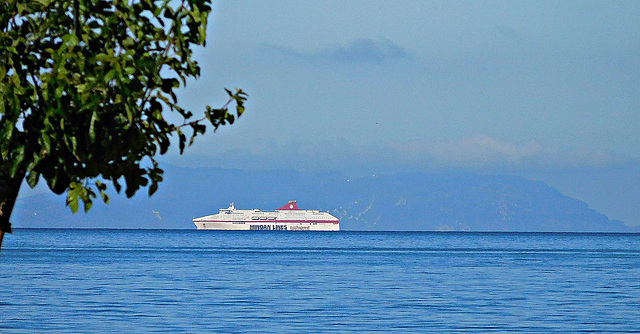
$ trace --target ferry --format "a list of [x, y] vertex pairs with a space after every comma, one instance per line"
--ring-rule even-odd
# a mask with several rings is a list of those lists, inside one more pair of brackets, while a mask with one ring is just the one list
[[227, 209], [219, 209], [219, 213], [192, 219], [198, 230], [245, 230], [268, 231], [340, 231], [339, 219], [326, 212], [315, 210], [302, 210], [298, 208], [297, 201], [293, 200], [274, 211], [262, 211], [258, 209], [248, 210], [242, 210], [236, 209], [233, 202]]

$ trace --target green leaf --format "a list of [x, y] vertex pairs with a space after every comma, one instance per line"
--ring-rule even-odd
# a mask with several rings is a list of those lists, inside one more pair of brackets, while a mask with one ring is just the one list
[[115, 178], [111, 180], [113, 181], [112, 182], [117, 193], [120, 193], [121, 189], [122, 186], [120, 184], [116, 178]]
[[22, 3], [17, 3], [16, 5], [18, 12], [18, 14], [22, 15], [26, 8], [26, 5]]
[[54, 0], [32, 0], [38, 3], [43, 7], [45, 7], [49, 6], [49, 4]]
[[103, 201], [105, 204], [109, 204], [110, 203], [110, 199], [108, 195], [104, 192], [101, 191], [100, 193]]
[[55, 90], [55, 95], [56, 99], [60, 99], [62, 96], [64, 91], [64, 87], [62, 86], [57, 86]]
[[79, 208], [79, 201], [78, 197], [79, 197], [82, 191], [82, 187], [79, 183], [73, 182], [72, 182], [69, 189], [67, 193], [67, 198], [66, 203], [70, 208], [73, 213], [77, 213], [77, 212]]
[[64, 36], [63, 35], [62, 39], [64, 43], [67, 47], [72, 47], [76, 46], [79, 42], [79, 41], [78, 37], [74, 34], [68, 34]]
[[18, 147], [15, 151], [16, 154], [14, 155], [12, 160], [10, 162], [9, 160], [10, 168], [10, 175], [12, 178], [16, 176], [22, 165], [24, 158], [24, 147]]
[[47, 133], [43, 133], [40, 138], [41, 140], [43, 150], [47, 153], [51, 152], [51, 138]]
[[93, 204], [93, 202], [91, 198], [89, 197], [85, 198], [83, 198], [84, 212], [87, 213], [91, 208]]
[[100, 181], [96, 181], [96, 186], [99, 191], [103, 191], [107, 189], [107, 185]]
[[117, 74], [117, 73], [116, 69], [111, 69], [104, 77], [104, 81], [107, 82], [109, 82], [114, 79]]
[[95, 125], [95, 124], [99, 117], [97, 111], [93, 111], [92, 114], [90, 122], [89, 131], [89, 137], [92, 143], [93, 142], [94, 142], [96, 138]]
[[33, 171], [29, 171], [26, 177], [27, 184], [28, 184], [30, 188], [34, 188], [37, 185], [40, 175], [39, 173], [32, 170]]
[[76, 197], [67, 197], [67, 204], [71, 210], [71, 212], [75, 213], [78, 212], [78, 198]]
[[171, 92], [173, 88], [179, 88], [180, 86], [180, 84], [178, 80], [174, 78], [171, 78], [167, 79], [163, 79], [162, 82], [161, 88], [163, 92], [168, 93], [170, 93]]
[[157, 191], [158, 187], [158, 183], [153, 181], [149, 188], [148, 193], [149, 196], [151, 196]]
[[182, 154], [185, 148], [186, 137], [184, 133], [183, 132], [178, 130], [179, 140], [179, 146], [180, 154]]
[[130, 47], [134, 45], [135, 44], [135, 40], [134, 42], [133, 38], [128, 38], [122, 41], [122, 45], [126, 47]]

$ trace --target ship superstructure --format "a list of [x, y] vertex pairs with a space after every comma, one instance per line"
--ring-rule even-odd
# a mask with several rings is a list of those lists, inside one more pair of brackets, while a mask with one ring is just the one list
[[297, 201], [293, 200], [274, 211], [262, 211], [258, 209], [246, 210], [242, 210], [236, 209], [233, 202], [227, 209], [220, 209], [218, 214], [210, 215], [193, 219], [194, 223], [198, 229], [227, 230], [249, 230], [272, 231], [340, 231], [339, 219], [328, 213], [317, 210], [302, 210], [298, 208]]

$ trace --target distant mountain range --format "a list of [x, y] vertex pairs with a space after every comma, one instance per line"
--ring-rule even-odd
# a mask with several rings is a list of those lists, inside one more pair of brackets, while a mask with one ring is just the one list
[[592, 209], [584, 202], [566, 196], [543, 183], [513, 176], [485, 175], [458, 173], [442, 174], [420, 173], [370, 176], [350, 179], [339, 174], [306, 173], [291, 171], [253, 171], [213, 168], [185, 168], [165, 165], [165, 180], [156, 194], [149, 199], [143, 190], [132, 199], [126, 199], [124, 195], [111, 195], [112, 204], [95, 203], [89, 214], [72, 214], [64, 204], [64, 197], [46, 193], [19, 199], [12, 218], [15, 227], [158, 228], [194, 228], [192, 218], [215, 213], [233, 201], [238, 209], [274, 210], [291, 199], [296, 199], [301, 209], [318, 209], [327, 211], [340, 218], [342, 230], [429, 231], [462, 231], [589, 232], [637, 232], [639, 228], [631, 228]]

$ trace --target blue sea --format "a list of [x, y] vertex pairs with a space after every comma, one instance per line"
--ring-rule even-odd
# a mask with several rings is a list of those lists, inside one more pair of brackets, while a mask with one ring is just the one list
[[636, 234], [361, 232], [236, 232], [181, 230], [121, 230], [19, 229], [6, 237], [0, 257], [0, 333], [332, 333], [359, 332], [446, 333], [640, 333], [640, 235]]

